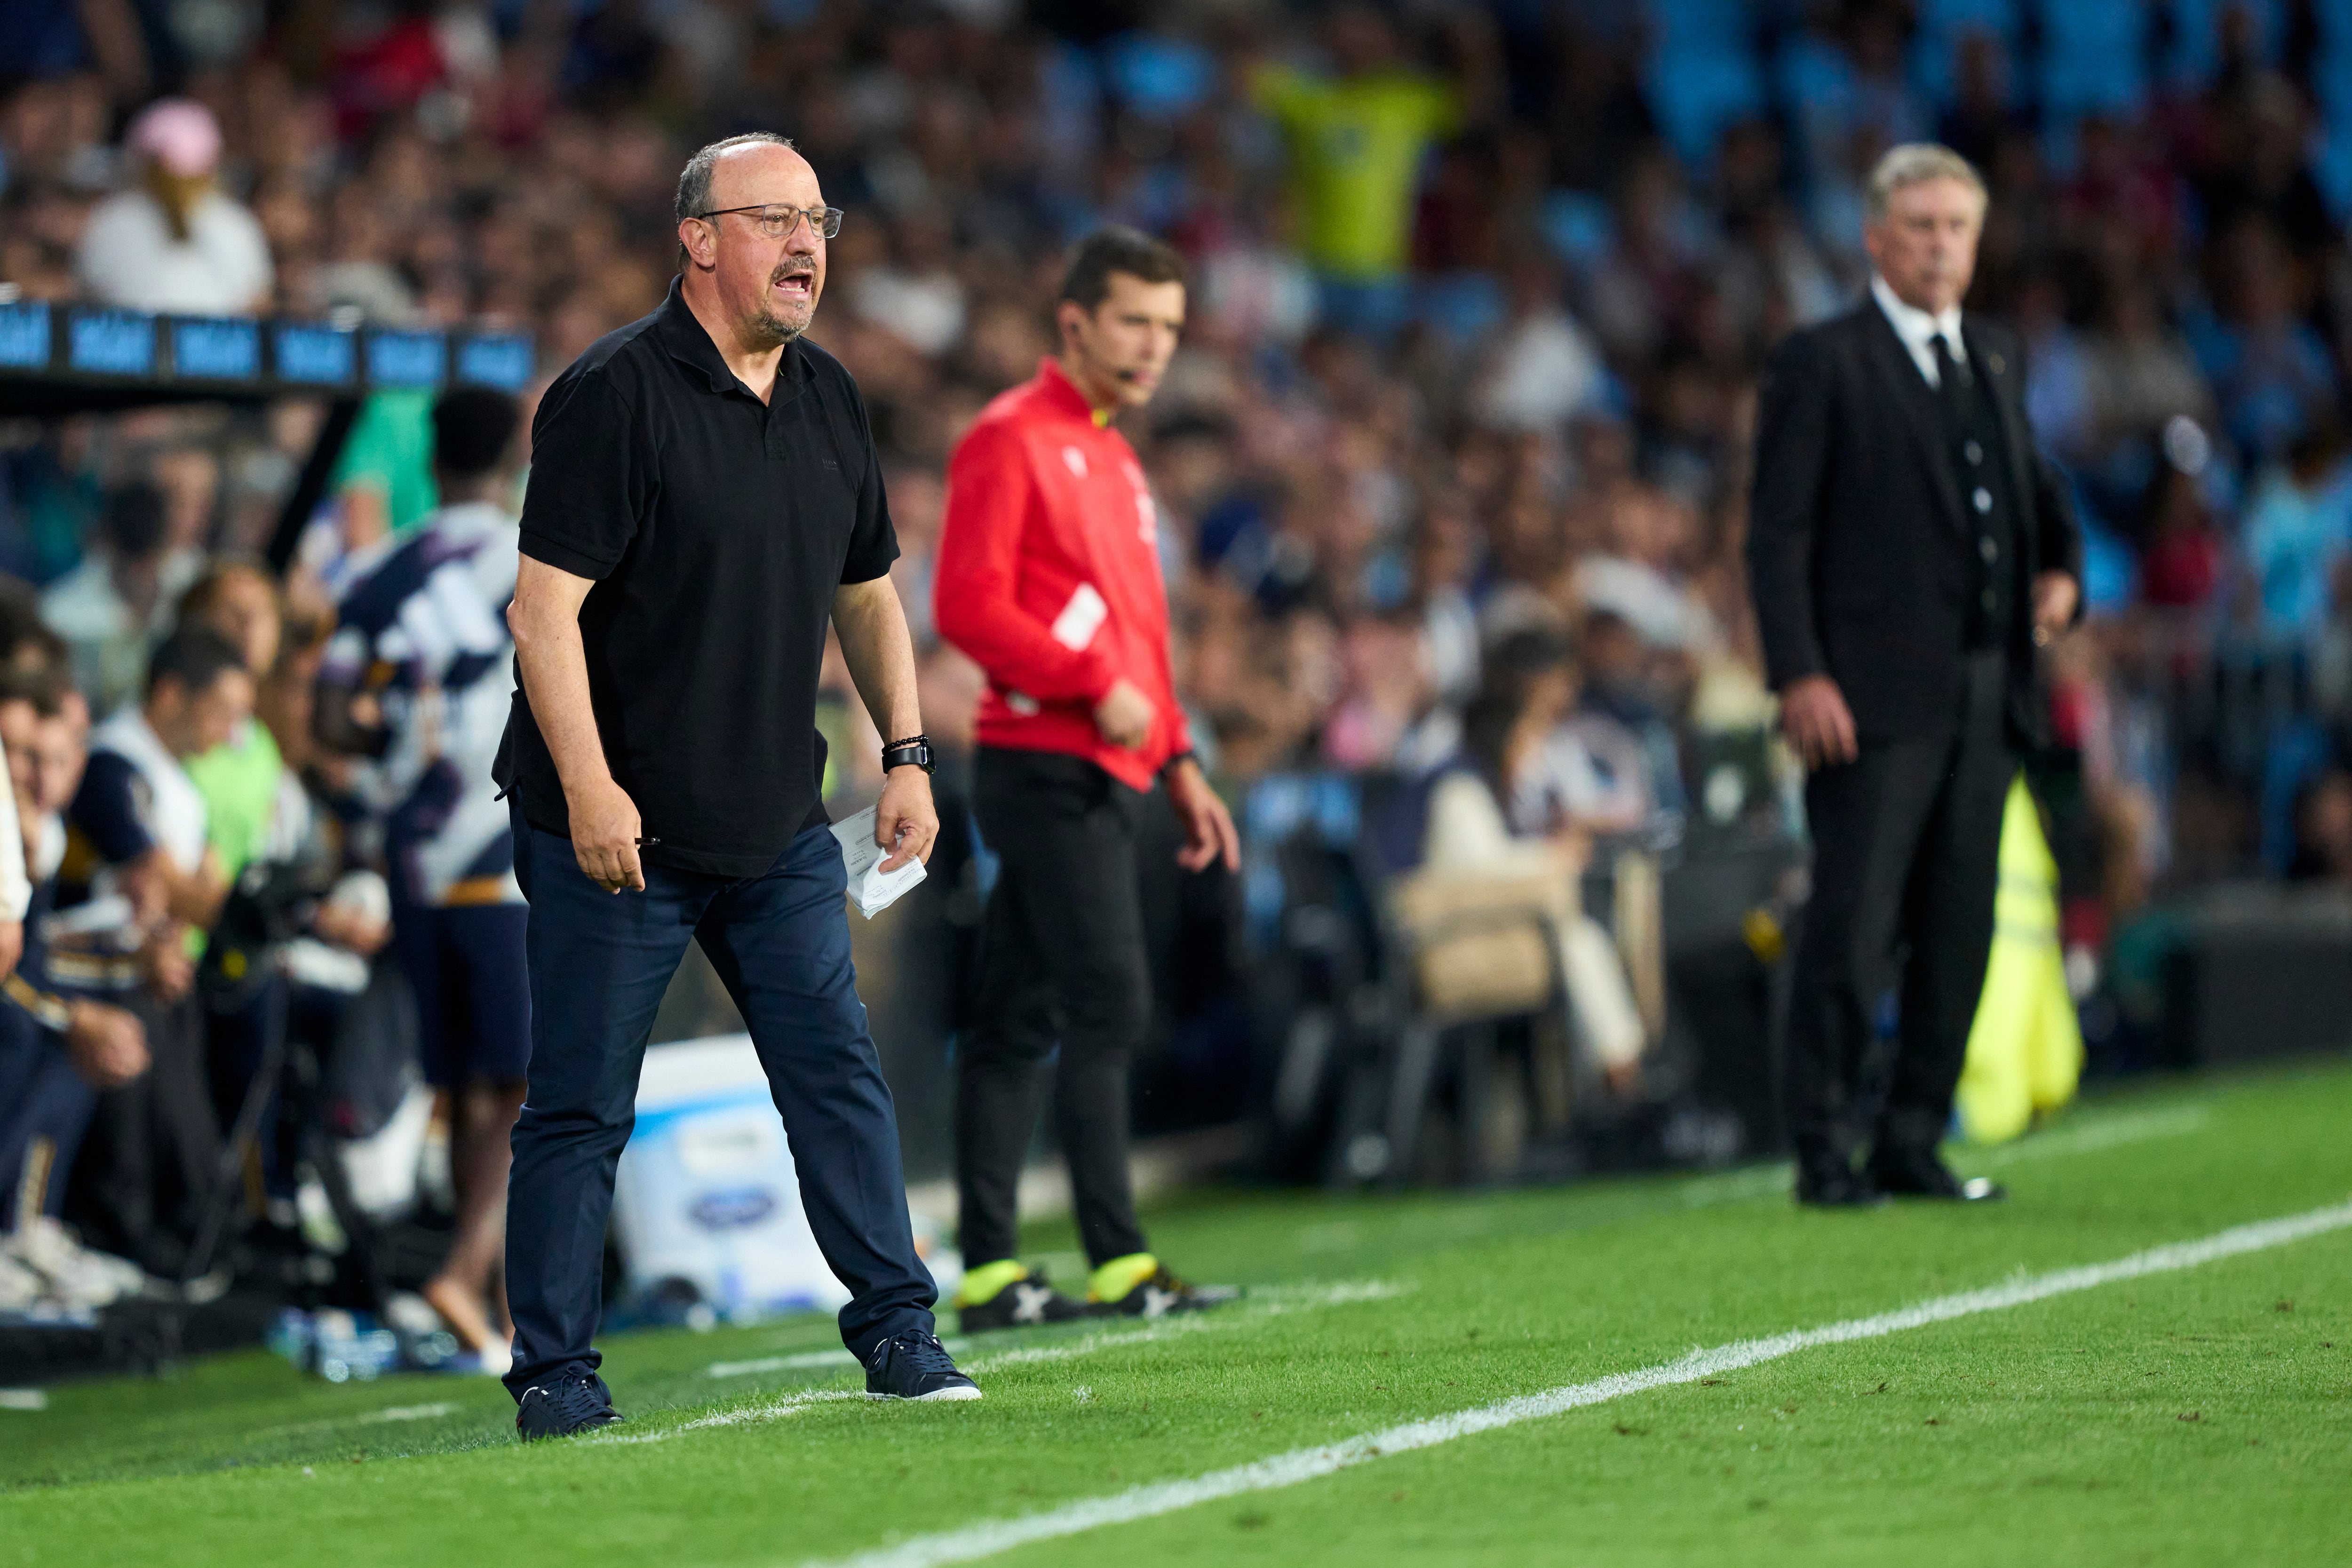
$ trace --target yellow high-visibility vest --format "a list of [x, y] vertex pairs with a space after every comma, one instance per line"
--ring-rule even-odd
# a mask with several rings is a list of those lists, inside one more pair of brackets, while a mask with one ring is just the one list
[[2077, 1092], [2084, 1052], [2076, 1013], [2067, 984], [2060, 940], [2057, 868], [2045, 838], [2034, 802], [2021, 773], [2013, 781], [2005, 804], [2000, 846], [1995, 931], [1984, 986], [1973, 1022], [1956, 1102], [1964, 1135], [1974, 1143], [1998, 1143], [2025, 1132], [2038, 1114], [2047, 1114], [2070, 1102]]

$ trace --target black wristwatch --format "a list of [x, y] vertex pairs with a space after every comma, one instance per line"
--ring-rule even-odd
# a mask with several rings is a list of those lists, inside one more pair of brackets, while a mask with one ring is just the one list
[[882, 750], [882, 764], [886, 773], [897, 767], [909, 765], [919, 767], [927, 775], [932, 773], [935, 764], [934, 752], [927, 735], [919, 735], [888, 742]]

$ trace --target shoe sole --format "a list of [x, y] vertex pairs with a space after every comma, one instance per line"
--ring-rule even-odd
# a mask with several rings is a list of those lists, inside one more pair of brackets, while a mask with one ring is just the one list
[[910, 1396], [868, 1391], [866, 1396], [870, 1400], [921, 1403], [933, 1402], [971, 1402], [981, 1400], [984, 1395], [979, 1387], [967, 1385], [946, 1388], [924, 1394]]

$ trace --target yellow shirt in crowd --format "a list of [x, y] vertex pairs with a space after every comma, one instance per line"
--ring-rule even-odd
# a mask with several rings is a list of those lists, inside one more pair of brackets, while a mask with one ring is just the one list
[[1370, 281], [1396, 276], [1407, 266], [1416, 190], [1423, 160], [1431, 144], [1453, 133], [1459, 114], [1454, 92], [1439, 79], [1399, 70], [1348, 79], [1322, 78], [1286, 68], [1271, 68], [1258, 75], [1253, 91], [1260, 107], [1281, 126], [1291, 151], [1292, 185], [1300, 247], [1317, 270], [1348, 280]]

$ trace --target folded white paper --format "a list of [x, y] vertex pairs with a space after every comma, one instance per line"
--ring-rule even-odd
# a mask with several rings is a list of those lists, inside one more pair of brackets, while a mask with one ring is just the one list
[[872, 918], [925, 879], [926, 869], [920, 859], [912, 858], [887, 874], [878, 868], [888, 853], [874, 842], [877, 816], [876, 809], [870, 806], [832, 826], [832, 832], [841, 845], [846, 872], [848, 895], [865, 918]]

